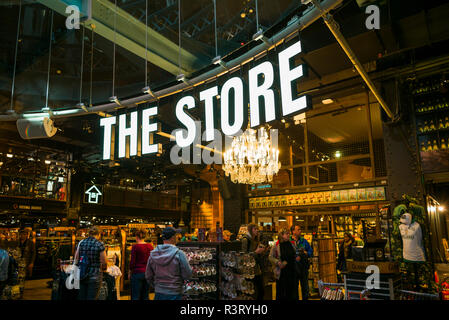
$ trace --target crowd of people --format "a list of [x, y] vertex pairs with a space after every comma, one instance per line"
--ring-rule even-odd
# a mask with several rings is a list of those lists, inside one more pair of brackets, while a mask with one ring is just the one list
[[[303, 301], [309, 298], [309, 272], [310, 262], [313, 255], [313, 250], [310, 244], [302, 235], [302, 231], [300, 225], [294, 225], [287, 229], [280, 230], [274, 245], [270, 246], [269, 242], [272, 238], [259, 233], [258, 227], [251, 223], [247, 228], [247, 233], [240, 238], [242, 251], [253, 254], [256, 262], [254, 282], [255, 286], [255, 296], [257, 300], [265, 300], [266, 287], [271, 278], [276, 280], [276, 300], [299, 300], [299, 286]], [[186, 240], [177, 229], [167, 227], [159, 233], [156, 247], [145, 241], [147, 234], [143, 229], [135, 232], [136, 243], [132, 246], [128, 277], [131, 283], [131, 300], [149, 300], [150, 287], [154, 289], [156, 300], [176, 300], [182, 298], [184, 280], [190, 279], [192, 275], [192, 270], [183, 251], [176, 246], [177, 242]], [[79, 300], [97, 300], [103, 276], [107, 266], [107, 260], [104, 244], [100, 241], [101, 233], [99, 228], [94, 226], [89, 229], [88, 236], [78, 244], [75, 254], [75, 262], [80, 268], [84, 267], [78, 295]], [[7, 242], [3, 241], [0, 248], [0, 293], [12, 276], [14, 268], [17, 264], [5, 248]], [[25, 262], [28, 275], [31, 275], [35, 251], [27, 233], [21, 232], [16, 244], [22, 253], [21, 259]], [[351, 258], [352, 247], [356, 245], [356, 240], [347, 232], [340, 246], [337, 267], [343, 273], [346, 269], [346, 260]], [[230, 242], [232, 233], [225, 229], [223, 233], [223, 241]]]

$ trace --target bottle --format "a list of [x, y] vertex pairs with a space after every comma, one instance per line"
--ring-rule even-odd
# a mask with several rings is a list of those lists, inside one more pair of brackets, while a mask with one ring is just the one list
[[423, 133], [424, 132], [428, 132], [429, 131], [429, 127], [427, 123], [427, 121], [424, 121]]
[[429, 131], [433, 131], [437, 129], [436, 128], [432, 119], [430, 122], [429, 129]]
[[444, 138], [442, 138], [441, 141], [441, 150], [443, 150], [447, 149], [447, 146]]
[[434, 151], [438, 151], [439, 149], [438, 145], [436, 141], [437, 140], [433, 140], [433, 145], [432, 150]]
[[439, 119], [438, 129], [444, 129], [445, 127], [444, 122], [443, 124], [443, 119]]
[[426, 151], [426, 147], [424, 142], [425, 141], [421, 142], [421, 146], [420, 150], [424, 152]]
[[445, 121], [444, 122], [445, 128], [449, 128], [449, 118], [447, 117], [445, 117]]
[[428, 104], [429, 105], [427, 111], [433, 111], [435, 108], [435, 101], [429, 101]]
[[418, 131], [419, 133], [423, 133], [424, 131], [423, 132], [423, 127], [421, 123], [419, 123], [418, 126]]
[[427, 146], [426, 151], [432, 151], [432, 145], [430, 140], [427, 141]]

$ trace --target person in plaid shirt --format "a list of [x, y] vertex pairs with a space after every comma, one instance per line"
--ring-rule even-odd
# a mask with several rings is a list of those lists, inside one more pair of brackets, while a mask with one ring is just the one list
[[80, 256], [87, 256], [89, 264], [87, 270], [87, 277], [80, 281], [80, 288], [78, 298], [80, 300], [97, 300], [102, 282], [102, 271], [106, 270], [107, 264], [105, 249], [103, 243], [99, 241], [100, 237], [100, 230], [94, 226], [89, 229], [89, 237], [81, 241], [78, 249], [75, 255], [75, 260], [77, 263]]

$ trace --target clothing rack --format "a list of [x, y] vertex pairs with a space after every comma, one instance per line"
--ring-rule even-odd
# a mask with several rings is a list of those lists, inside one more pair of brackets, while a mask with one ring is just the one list
[[403, 290], [399, 290], [400, 300], [440, 300], [440, 298], [439, 294], [420, 293], [418, 292]]
[[[319, 294], [321, 298], [325, 298], [323, 297], [323, 293], [324, 293], [326, 288], [330, 288], [332, 290], [341, 290], [343, 293], [344, 287], [344, 283], [328, 283], [324, 282], [321, 280], [319, 280], [318, 283]], [[343, 298], [344, 300], [344, 296], [343, 294]]]

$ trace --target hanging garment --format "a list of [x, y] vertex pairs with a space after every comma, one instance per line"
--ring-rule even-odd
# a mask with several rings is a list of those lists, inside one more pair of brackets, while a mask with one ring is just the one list
[[425, 257], [422, 239], [422, 232], [420, 224], [416, 222], [411, 223], [411, 216], [409, 213], [405, 213], [401, 218], [402, 223], [399, 227], [402, 239], [403, 245], [403, 258], [408, 261], [421, 262], [425, 261]]

